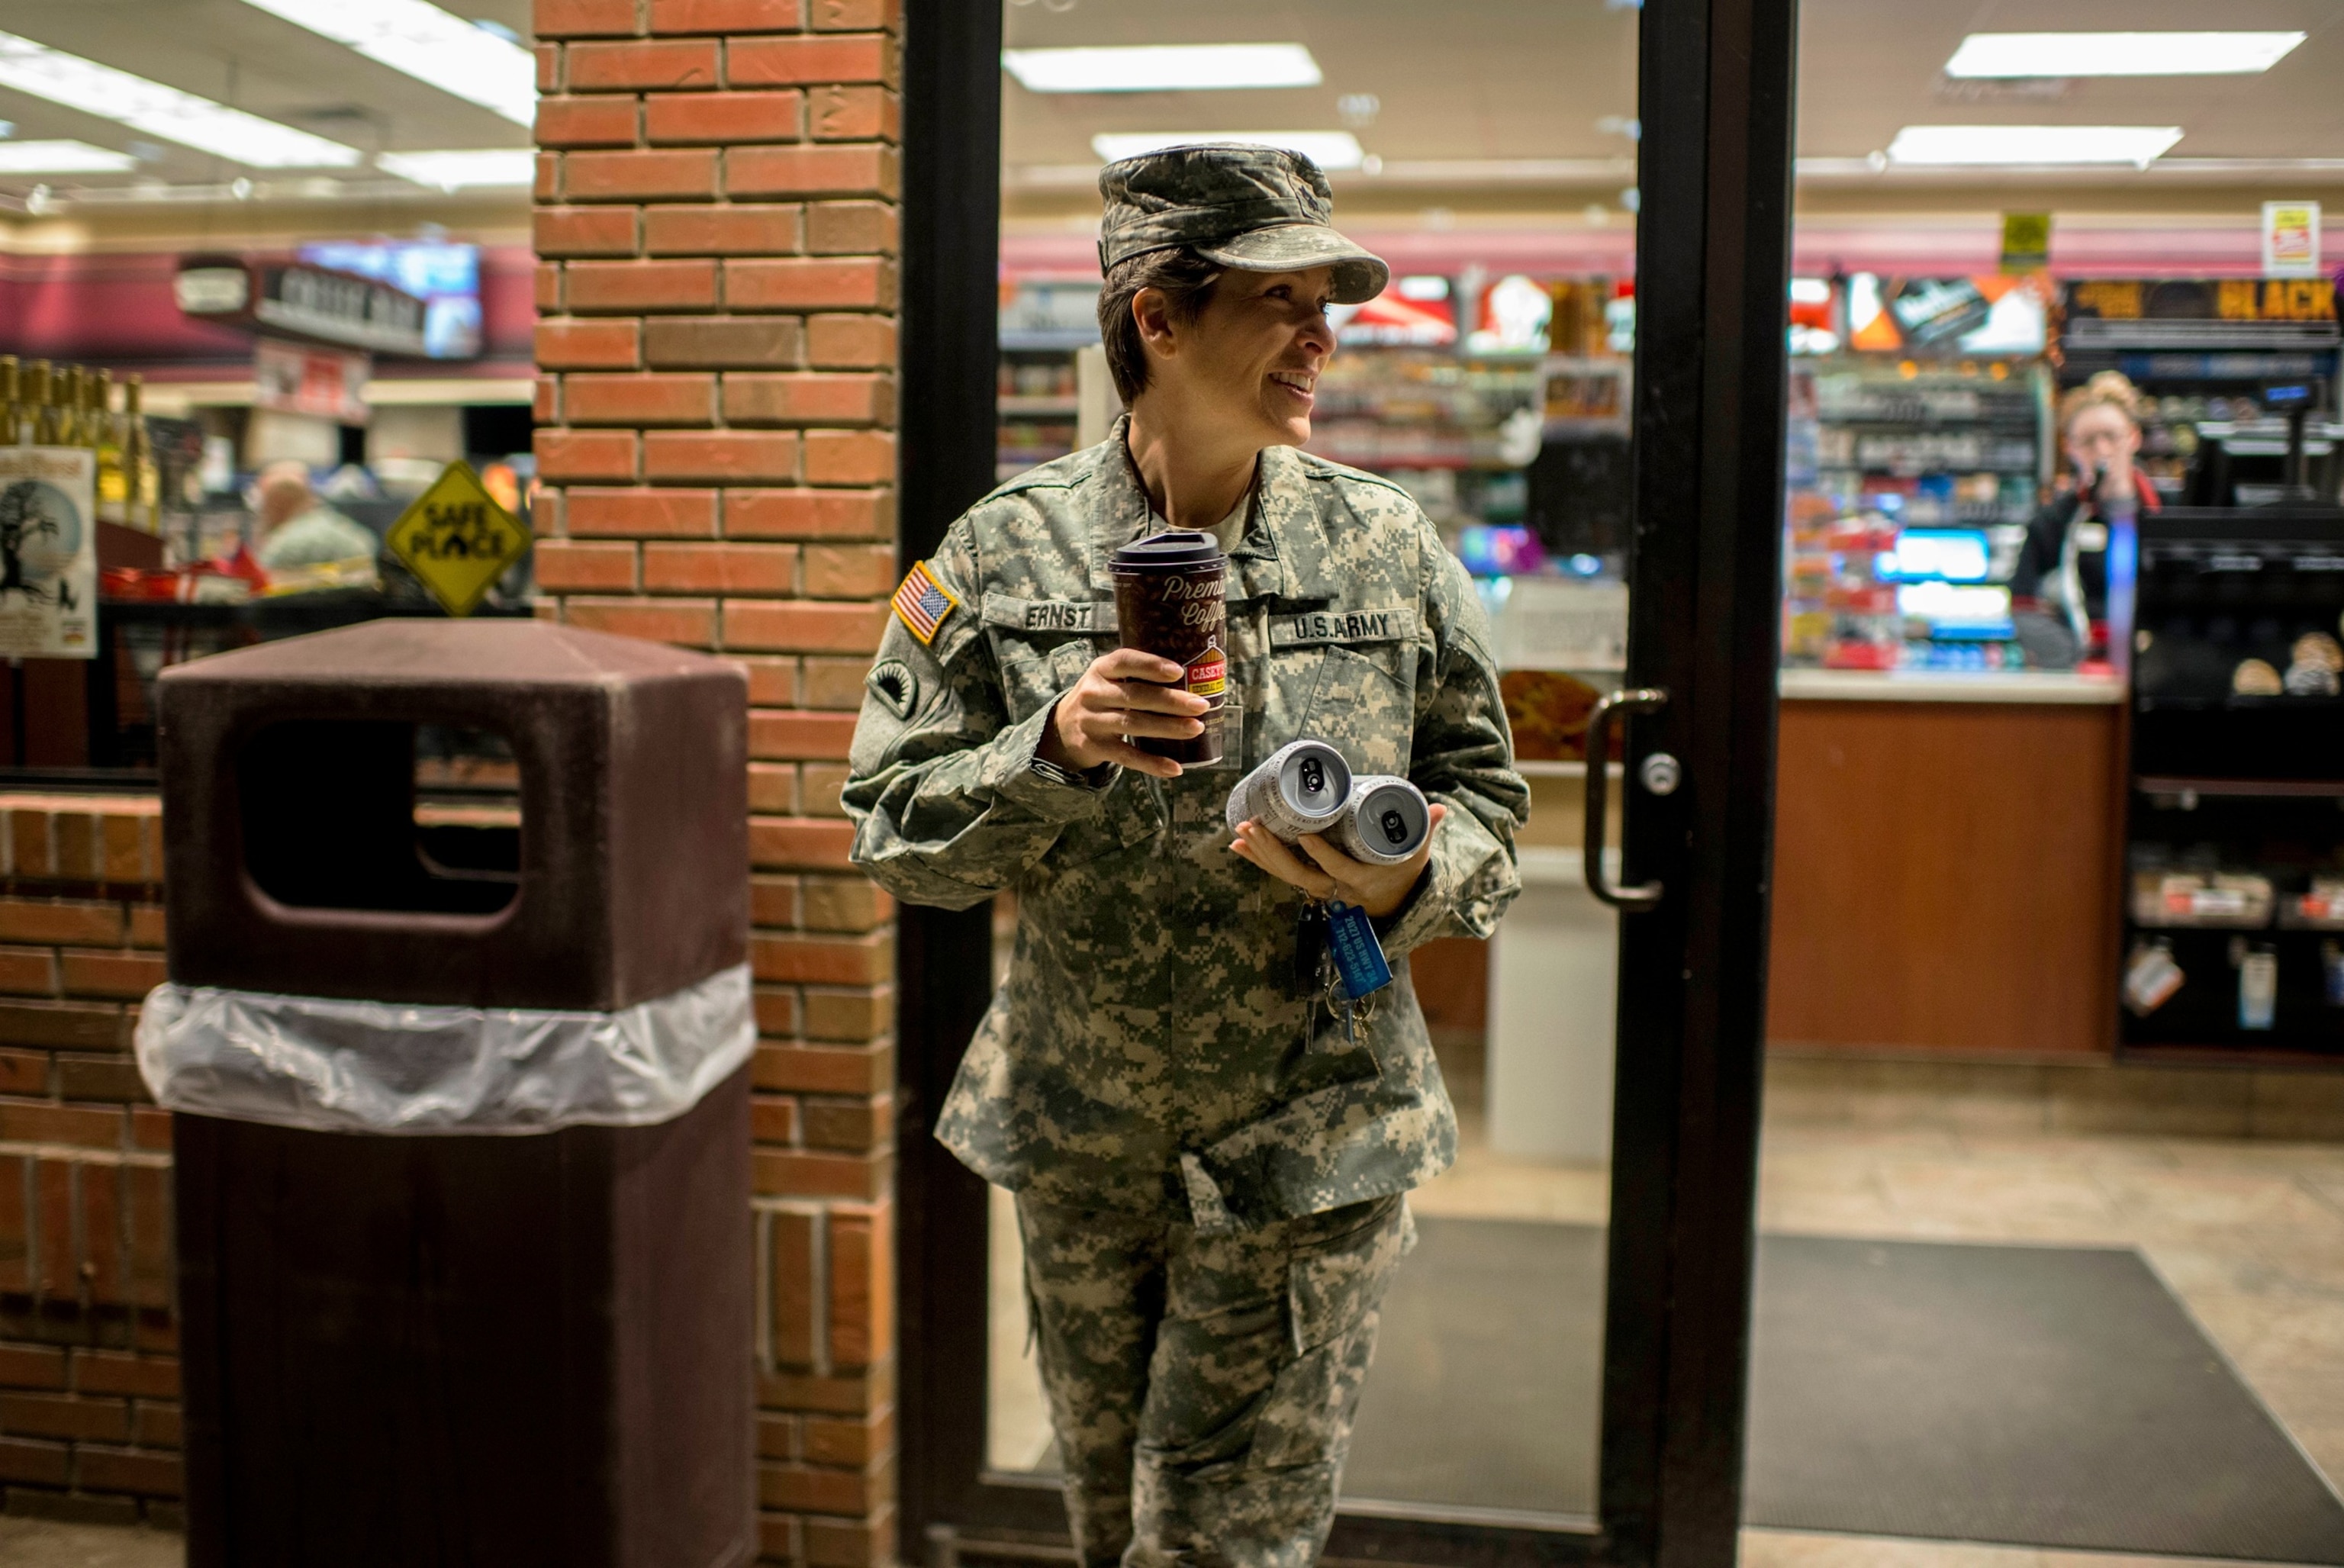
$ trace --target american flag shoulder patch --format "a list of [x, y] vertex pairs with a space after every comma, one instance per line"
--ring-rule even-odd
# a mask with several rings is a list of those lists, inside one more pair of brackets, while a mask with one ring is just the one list
[[930, 644], [942, 624], [960, 602], [932, 577], [924, 561], [914, 564], [891, 601], [894, 613], [923, 644]]

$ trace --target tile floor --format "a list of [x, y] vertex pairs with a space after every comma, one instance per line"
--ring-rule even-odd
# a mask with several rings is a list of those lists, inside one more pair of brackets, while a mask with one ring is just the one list
[[[2344, 1482], [2344, 1143], [2295, 1143], [2049, 1130], [2044, 1118], [2015, 1102], [1858, 1094], [1780, 1097], [1768, 1118], [1762, 1157], [1760, 1222], [1766, 1230], [1895, 1239], [2134, 1245], [2158, 1271], [2319, 1468]], [[1747, 1568], [2187, 1568], [2182, 1560], [1752, 1530], [1743, 1535]], [[1601, 1170], [1506, 1159], [1490, 1153], [1469, 1120], [1465, 1153], [1456, 1168], [1417, 1197], [1423, 1212], [1591, 1223], [1604, 1216], [1608, 1186]], [[16, 1568], [173, 1568], [182, 1561], [176, 1536], [0, 1517], [0, 1564]], [[1032, 1389], [994, 1413], [996, 1456], [1047, 1442], [1037, 1397]], [[995, 1355], [1023, 1359], [1013, 1244], [996, 1262]]]
[[183, 1539], [175, 1533], [142, 1529], [66, 1523], [31, 1518], [0, 1516], [0, 1563], [9, 1568], [180, 1568], [185, 1561]]
[[2344, 1481], [2344, 1145], [1979, 1130], [1938, 1127], [1770, 1119], [1762, 1164], [1760, 1221], [1764, 1229], [1884, 1238], [2130, 1245], [2140, 1250], [2330, 1482]]

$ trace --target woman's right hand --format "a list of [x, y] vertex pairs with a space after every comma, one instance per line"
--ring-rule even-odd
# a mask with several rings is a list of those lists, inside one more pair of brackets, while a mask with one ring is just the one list
[[1141, 751], [1124, 738], [1129, 736], [1187, 741], [1203, 733], [1199, 716], [1209, 711], [1210, 703], [1176, 684], [1186, 678], [1180, 663], [1127, 647], [1106, 653], [1092, 663], [1076, 685], [1059, 698], [1046, 726], [1039, 754], [1055, 764], [1086, 770], [1109, 762], [1159, 777], [1177, 778], [1183, 771], [1178, 762]]

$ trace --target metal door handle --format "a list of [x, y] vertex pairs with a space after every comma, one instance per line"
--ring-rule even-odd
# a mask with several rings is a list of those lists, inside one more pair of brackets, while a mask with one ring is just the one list
[[1669, 699], [1665, 689], [1645, 688], [1614, 691], [1600, 698], [1590, 712], [1585, 734], [1586, 767], [1582, 867], [1589, 890], [1594, 897], [1622, 911], [1642, 912], [1656, 906], [1663, 888], [1658, 880], [1626, 888], [1613, 884], [1604, 868], [1608, 808], [1610, 730], [1614, 712], [1650, 713], [1663, 707]]

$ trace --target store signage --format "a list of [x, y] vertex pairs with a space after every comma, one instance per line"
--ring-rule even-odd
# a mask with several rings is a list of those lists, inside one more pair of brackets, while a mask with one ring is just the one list
[[185, 258], [174, 284], [179, 309], [190, 316], [243, 325], [340, 346], [421, 357], [427, 353], [425, 302], [390, 283], [306, 262], [213, 256]]
[[2003, 218], [2000, 270], [2006, 274], [2028, 274], [2046, 269], [2050, 261], [2048, 252], [2052, 218], [2050, 213], [2005, 213]]
[[87, 448], [0, 447], [0, 652], [11, 657], [94, 658], [96, 576], [94, 517], [96, 453]]
[[1467, 335], [1467, 352], [1477, 355], [1543, 354], [1549, 347], [1548, 330], [1553, 309], [1551, 290], [1525, 275], [1508, 275], [1490, 286], [1480, 297], [1476, 328]]
[[1359, 305], [1330, 305], [1327, 314], [1340, 343], [1417, 347], [1451, 347], [1459, 338], [1455, 307], [1449, 280], [1440, 276], [1402, 277], [1382, 294]]
[[2047, 286], [2038, 277], [1894, 278], [1860, 272], [1847, 278], [1845, 303], [1848, 347], [1858, 351], [1933, 352], [1979, 355], [2025, 355], [2043, 352], [2047, 338]]
[[320, 241], [301, 246], [299, 259], [330, 269], [386, 281], [423, 301], [425, 308], [425, 353], [437, 359], [477, 357], [481, 348], [482, 318], [480, 290], [479, 247], [471, 244], [445, 242], [373, 242]]
[[366, 354], [262, 338], [256, 344], [254, 370], [256, 409], [313, 416], [351, 425], [366, 424], [369, 410], [364, 394], [371, 374], [371, 359]]
[[404, 512], [386, 536], [389, 547], [452, 617], [470, 614], [498, 579], [528, 551], [530, 540], [528, 529], [492, 498], [469, 463], [455, 461]]
[[2275, 321], [2281, 322], [2335, 321], [2335, 292], [2324, 279], [2076, 279], [2064, 285], [2062, 300], [2066, 319]]
[[2268, 278], [2315, 278], [2320, 277], [2320, 207], [2319, 202], [2291, 201], [2262, 203], [2261, 218], [2262, 272]]

